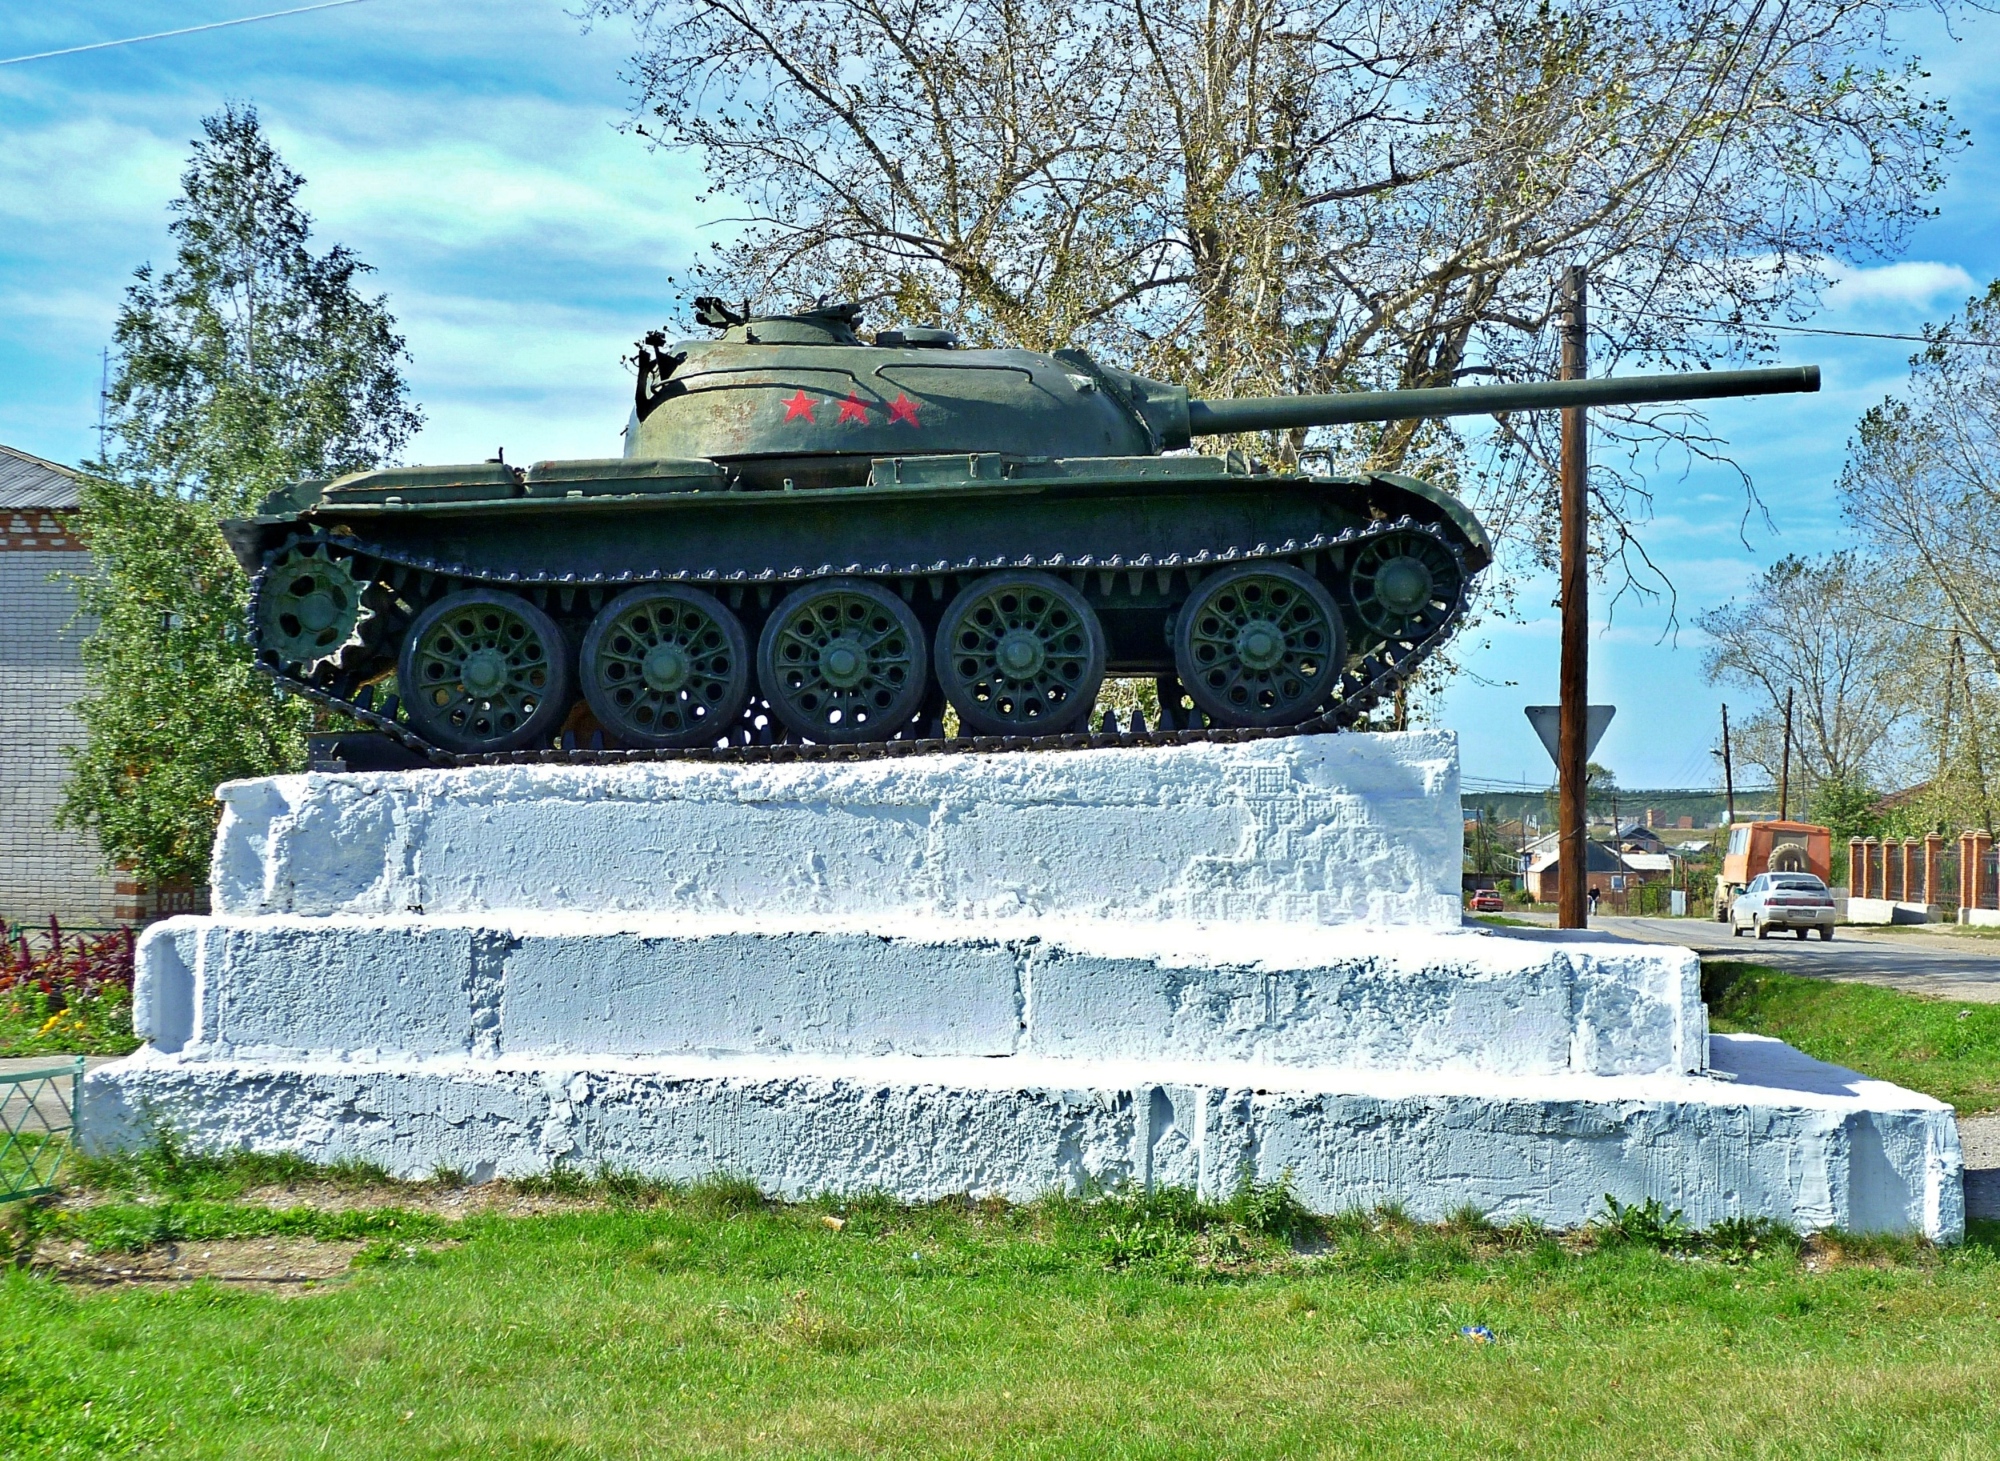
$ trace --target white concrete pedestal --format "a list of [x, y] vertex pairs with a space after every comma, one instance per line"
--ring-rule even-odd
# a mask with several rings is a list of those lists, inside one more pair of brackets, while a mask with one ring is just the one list
[[784, 1196], [875, 1189], [912, 1199], [1139, 1182], [1190, 1184], [1212, 1195], [1290, 1171], [1302, 1198], [1322, 1211], [1395, 1202], [1424, 1218], [1464, 1205], [1567, 1227], [1590, 1219], [1605, 1196], [1661, 1198], [1698, 1225], [1749, 1212], [1796, 1224], [1959, 1235], [1961, 1157], [1949, 1108], [1751, 1037], [1708, 1037], [1693, 954], [1585, 936], [1460, 928], [1456, 743], [1419, 732], [1145, 750], [725, 768], [687, 763], [291, 777], [225, 786], [210, 916], [164, 922], [142, 941], [136, 1015], [149, 1046], [86, 1081], [86, 1139], [103, 1149], [136, 1142], [163, 1121], [197, 1144], [373, 1160], [399, 1173], [529, 1174], [562, 1162], [681, 1178], [737, 1172]]

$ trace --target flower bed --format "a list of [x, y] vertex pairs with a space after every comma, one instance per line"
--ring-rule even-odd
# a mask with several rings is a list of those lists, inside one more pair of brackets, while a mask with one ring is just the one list
[[0, 921], [0, 1056], [71, 1052], [123, 1054], [137, 1046], [131, 1027], [131, 1000], [136, 932], [132, 927], [70, 931], [52, 916], [44, 927]]

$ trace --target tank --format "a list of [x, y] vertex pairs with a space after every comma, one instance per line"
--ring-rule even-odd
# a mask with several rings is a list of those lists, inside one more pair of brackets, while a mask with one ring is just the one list
[[[1817, 389], [1814, 368], [1207, 402], [1068, 350], [968, 349], [939, 328], [859, 334], [856, 305], [748, 319], [706, 299], [697, 314], [715, 337], [671, 343], [657, 331], [643, 339], [622, 456], [604, 459], [385, 468], [295, 485], [224, 531], [252, 579], [250, 628], [259, 669], [435, 763], [548, 757], [860, 755], [1292, 734], [1352, 726], [1449, 637], [1492, 550], [1476, 516], [1447, 491], [1409, 476], [1274, 470], [1240, 452], [1189, 453], [1195, 439], [1315, 425]], [[1106, 676], [1153, 678], [1161, 690], [1155, 722], [1090, 723]]]

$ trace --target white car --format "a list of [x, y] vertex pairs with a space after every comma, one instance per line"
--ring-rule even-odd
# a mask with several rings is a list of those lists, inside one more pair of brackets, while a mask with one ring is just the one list
[[1786, 872], [1760, 874], [1734, 899], [1730, 909], [1731, 936], [1740, 936], [1746, 929], [1754, 931], [1757, 939], [1765, 939], [1772, 930], [1791, 929], [1802, 941], [1816, 927], [1824, 941], [1833, 939], [1836, 916], [1834, 901], [1828, 887], [1814, 874]]

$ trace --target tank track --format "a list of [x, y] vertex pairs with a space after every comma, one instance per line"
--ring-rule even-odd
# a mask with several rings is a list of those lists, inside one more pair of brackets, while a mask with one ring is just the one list
[[589, 765], [657, 761], [737, 762], [850, 761], [937, 754], [979, 754], [1244, 742], [1341, 731], [1350, 727], [1400, 684], [1452, 634], [1464, 612], [1470, 581], [1459, 546], [1439, 526], [1402, 516], [1299, 541], [1127, 562], [1115, 555], [1078, 561], [1068, 556], [971, 559], [955, 564], [896, 565], [827, 565], [735, 573], [529, 576], [485, 573], [475, 568], [376, 544], [331, 529], [295, 534], [263, 554], [263, 567], [252, 582], [248, 618], [255, 644], [261, 593], [276, 560], [299, 547], [322, 545], [417, 579], [422, 595], [476, 584], [573, 599], [578, 590], [617, 590], [644, 583], [681, 582], [708, 589], [758, 588], [844, 575], [921, 580], [1007, 568], [1037, 568], [1056, 573], [1198, 569], [1294, 558], [1321, 551], [1355, 547], [1390, 533], [1417, 532], [1432, 537], [1451, 554], [1460, 571], [1454, 601], [1423, 639], [1386, 643], [1345, 673], [1333, 707], [1306, 721], [1286, 727], [1193, 727], [1065, 733], [1035, 736], [947, 736], [906, 729], [885, 740], [846, 745], [793, 741], [772, 716], [755, 723], [762, 701], [754, 697], [742, 720], [730, 728], [728, 744], [678, 749], [612, 749], [580, 744], [566, 733], [562, 747], [470, 754], [436, 748], [398, 720], [394, 696], [377, 708], [370, 688], [342, 664], [348, 650], [320, 662], [304, 677], [261, 650], [255, 666], [291, 693], [347, 716], [442, 768], [487, 765]]

